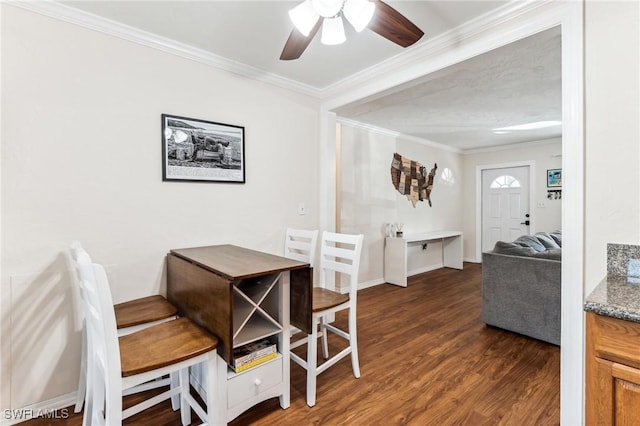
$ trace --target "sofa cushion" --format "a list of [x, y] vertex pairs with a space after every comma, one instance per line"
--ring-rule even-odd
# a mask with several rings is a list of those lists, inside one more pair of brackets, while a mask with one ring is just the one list
[[531, 257], [538, 253], [537, 251], [530, 247], [526, 247], [510, 242], [499, 241], [495, 244], [493, 252], [499, 254], [519, 256], [526, 256]]
[[551, 233], [550, 234], [550, 235], [559, 246], [560, 247], [562, 247], [562, 234], [560, 230], [558, 230]]
[[534, 236], [530, 235], [523, 235], [514, 240], [514, 243], [523, 247], [529, 247], [538, 252], [542, 252], [546, 250], [545, 246]]
[[536, 252], [533, 257], [552, 260], [561, 260], [562, 250], [558, 248], [559, 249], [550, 249], [543, 252]]
[[543, 232], [539, 232], [535, 234], [535, 237], [544, 245], [546, 249], [559, 249], [560, 247], [552, 237], [549, 233]]

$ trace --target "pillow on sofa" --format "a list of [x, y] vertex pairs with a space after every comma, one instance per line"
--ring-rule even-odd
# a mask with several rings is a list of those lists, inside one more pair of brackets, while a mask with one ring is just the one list
[[534, 236], [528, 235], [523, 235], [514, 240], [514, 244], [524, 247], [529, 247], [538, 252], [542, 252], [546, 250], [545, 246]]
[[535, 234], [535, 237], [543, 244], [546, 249], [559, 249], [560, 245], [556, 243], [556, 242], [549, 233], [543, 232], [539, 232]]
[[495, 253], [508, 255], [521, 256], [526, 256], [531, 257], [538, 253], [537, 251], [530, 247], [524, 247], [520, 245], [509, 242], [499, 241], [495, 244], [493, 252]]
[[550, 235], [558, 245], [560, 247], [562, 247], [562, 234], [560, 230], [559, 230], [552, 232]]
[[535, 253], [534, 257], [539, 258], [553, 260], [561, 260], [562, 250], [558, 248], [559, 249], [550, 249], [543, 252], [541, 252]]

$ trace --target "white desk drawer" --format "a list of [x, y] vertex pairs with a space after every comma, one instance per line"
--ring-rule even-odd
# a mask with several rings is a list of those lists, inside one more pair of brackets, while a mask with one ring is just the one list
[[282, 383], [282, 356], [279, 356], [275, 359], [267, 362], [251, 369], [238, 374], [233, 375], [228, 379], [227, 398], [228, 401], [227, 408], [231, 408], [247, 400], [253, 399], [269, 389]]

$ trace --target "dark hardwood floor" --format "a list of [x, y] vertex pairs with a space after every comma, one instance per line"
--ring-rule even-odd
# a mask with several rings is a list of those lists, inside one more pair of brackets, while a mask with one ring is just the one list
[[[465, 263], [463, 271], [441, 269], [410, 278], [408, 288], [383, 285], [359, 291], [358, 302], [358, 326], [361, 378], [353, 378], [349, 359], [344, 359], [318, 377], [317, 405], [310, 409], [305, 403], [305, 371], [293, 362], [291, 368], [291, 406], [286, 410], [281, 410], [277, 399], [268, 400], [252, 408], [234, 420], [230, 425], [440, 425], [559, 425], [559, 347], [484, 325], [481, 320], [481, 265]], [[129, 419], [125, 425], [180, 425], [179, 414], [172, 412], [168, 401]], [[67, 419], [55, 421], [40, 419], [23, 423], [28, 426], [42, 425], [81, 426], [81, 416], [75, 415]], [[346, 315], [339, 314], [336, 321], [346, 324]], [[125, 398], [125, 403], [131, 403], [137, 396]], [[339, 340], [329, 339], [336, 346]]]

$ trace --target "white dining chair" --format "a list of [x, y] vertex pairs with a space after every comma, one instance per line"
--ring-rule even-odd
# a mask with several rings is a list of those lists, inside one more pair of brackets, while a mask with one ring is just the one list
[[[350, 235], [324, 231], [322, 235], [320, 254], [320, 273], [319, 286], [313, 287], [312, 320], [311, 334], [291, 344], [291, 349], [306, 344], [307, 348], [306, 361], [292, 351], [289, 355], [293, 361], [307, 370], [307, 382], [306, 397], [307, 405], [311, 407], [316, 404], [316, 379], [318, 375], [325, 371], [347, 355], [351, 355], [351, 359], [353, 374], [356, 378], [360, 377], [357, 340], [357, 314], [356, 310], [358, 275], [363, 239], [363, 235]], [[327, 332], [331, 332], [344, 339], [348, 342], [348, 346], [329, 359]], [[346, 294], [326, 288], [327, 279], [330, 275], [347, 276], [349, 288]], [[342, 310], [348, 310], [348, 330], [343, 330], [325, 321], [325, 317]], [[325, 361], [317, 366], [317, 339], [322, 336], [323, 357]]]
[[[216, 350], [218, 343], [216, 338], [185, 317], [155, 325], [118, 338], [115, 314], [107, 276], [102, 266], [91, 262], [86, 252], [80, 251], [74, 255], [86, 318], [88, 359], [87, 372], [92, 391], [87, 394], [83, 423], [91, 425], [121, 426], [123, 420], [174, 395], [179, 395], [181, 419], [183, 425], [191, 424], [191, 407], [202, 421], [210, 425], [226, 424], [226, 396], [219, 394], [218, 375], [226, 375], [226, 363], [220, 360]], [[122, 410], [122, 396], [124, 391], [159, 377], [163, 377], [174, 372], [180, 373], [178, 386], [126, 409]], [[207, 372], [206, 407], [201, 406], [190, 393], [188, 372], [189, 367], [200, 363], [205, 363]]]
[[319, 231], [317, 230], [308, 230], [291, 228], [287, 228], [285, 236], [284, 257], [295, 260], [308, 263], [313, 267], [315, 262], [318, 235]]
[[[287, 228], [285, 236], [284, 257], [302, 262], [309, 263], [310, 267], [313, 268], [315, 262], [317, 247], [317, 243], [319, 231], [317, 230], [308, 230], [291, 228]], [[300, 332], [300, 329], [294, 326], [290, 325], [290, 337]]]
[[[160, 295], [154, 295], [146, 297], [135, 299], [114, 305], [118, 335], [123, 336], [156, 324], [172, 320], [178, 318], [177, 308]], [[87, 391], [91, 388], [87, 381], [87, 340], [86, 329], [83, 318], [80, 374], [74, 408], [74, 412], [78, 413], [82, 410]], [[125, 395], [131, 394], [169, 385], [176, 386], [178, 378], [176, 374], [169, 378], [163, 378], [142, 384], [135, 388], [126, 390]], [[75, 263], [79, 253], [83, 253], [91, 259], [79, 241], [72, 241], [70, 248], [71, 256]], [[172, 407], [175, 412], [179, 407], [179, 401], [178, 397], [172, 397]]]

